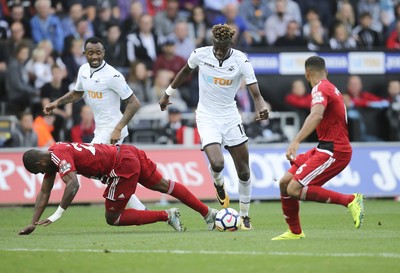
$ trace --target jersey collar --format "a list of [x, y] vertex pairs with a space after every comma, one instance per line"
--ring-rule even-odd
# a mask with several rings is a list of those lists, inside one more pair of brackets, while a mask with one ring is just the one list
[[105, 67], [106, 63], [103, 59], [103, 61], [102, 64], [97, 68], [93, 68], [89, 66], [90, 68], [90, 77], [92, 77], [94, 73], [100, 70]]

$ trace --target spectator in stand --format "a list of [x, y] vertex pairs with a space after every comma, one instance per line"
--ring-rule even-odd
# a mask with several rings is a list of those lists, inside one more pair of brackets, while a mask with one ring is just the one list
[[381, 106], [387, 106], [387, 100], [384, 99], [372, 93], [363, 90], [363, 85], [362, 80], [358, 75], [353, 75], [348, 78], [347, 89], [346, 94], [350, 97], [351, 101], [351, 106], [358, 107], [364, 107], [381, 108]]
[[167, 5], [167, 0], [147, 0], [145, 1], [146, 5], [144, 9], [147, 13], [149, 15], [153, 17], [154, 16], [159, 12], [165, 10]]
[[277, 38], [285, 35], [287, 28], [287, 24], [291, 21], [295, 19], [294, 17], [287, 12], [287, 6], [285, 0], [276, 0], [274, 10], [273, 8], [274, 13], [268, 17], [265, 23], [264, 29], [266, 38], [268, 45], [273, 45], [277, 39]]
[[17, 47], [22, 43], [26, 45], [32, 50], [34, 47], [32, 40], [28, 38], [25, 38], [25, 32], [23, 24], [20, 22], [13, 22], [10, 27], [11, 33], [11, 37], [4, 42], [6, 46], [9, 53], [9, 54], [14, 55]]
[[33, 129], [33, 116], [31, 112], [29, 111], [25, 111], [19, 114], [19, 122], [16, 126], [14, 131], [11, 132], [11, 139], [10, 146], [13, 147], [37, 147], [38, 145], [38, 137], [36, 133]]
[[4, 43], [0, 43], [0, 100], [2, 101], [6, 101], [7, 98], [5, 88], [5, 81], [6, 73], [9, 61], [10, 61], [10, 54], [7, 47]]
[[355, 26], [356, 20], [356, 16], [352, 5], [348, 2], [343, 1], [343, 2], [339, 7], [336, 13], [335, 18], [330, 28], [330, 36], [333, 36], [335, 31], [336, 25], [341, 24], [343, 24], [346, 29], [348, 33], [352, 33], [352, 31]]
[[381, 141], [381, 139], [373, 135], [367, 134], [367, 129], [364, 117], [360, 111], [360, 108], [380, 108], [388, 105], [387, 101], [369, 92], [363, 90], [363, 86], [361, 78], [359, 76], [353, 75], [348, 78], [347, 88], [347, 92], [343, 96], [344, 101], [347, 109], [347, 114], [349, 121], [349, 131], [352, 141]]
[[157, 13], [154, 18], [154, 25], [156, 34], [161, 37], [165, 37], [167, 36], [174, 31], [175, 25], [178, 21], [186, 21], [187, 17], [183, 15], [179, 11], [179, 4], [178, 0], [167, 0], [167, 2], [166, 9]]
[[56, 16], [51, 14], [51, 0], [37, 0], [35, 3], [35, 8], [37, 13], [30, 21], [32, 32], [33, 42], [38, 43], [43, 40], [47, 40], [51, 41], [53, 47], [57, 54], [61, 55], [63, 51], [64, 43], [64, 35], [60, 19]]
[[31, 16], [24, 16], [24, 8], [20, 3], [16, 4], [13, 4], [10, 8], [10, 14], [7, 18], [7, 21], [10, 26], [11, 27], [14, 23], [18, 22], [22, 24], [23, 25], [24, 33], [26, 38], [32, 38], [31, 32], [31, 28], [29, 18], [31, 18]]
[[390, 33], [391, 33], [395, 30], [397, 22], [398, 21], [400, 20], [400, 2], [399, 2], [395, 5], [394, 10], [394, 14], [395, 16], [393, 20], [390, 24], [385, 32], [385, 40], [389, 37]]
[[354, 38], [350, 36], [346, 27], [344, 24], [339, 23], [334, 27], [334, 31], [333, 36], [329, 41], [330, 48], [334, 50], [350, 50], [355, 49], [357, 48], [357, 44], [355, 39]]
[[392, 141], [400, 141], [400, 81], [398, 80], [391, 80], [390, 82], [389, 80], [387, 91], [388, 89], [388, 99], [390, 103], [386, 113], [389, 125], [389, 140]]
[[195, 40], [190, 37], [189, 34], [188, 27], [188, 23], [185, 21], [180, 21], [175, 24], [174, 33], [168, 36], [168, 39], [174, 41], [175, 45], [175, 53], [176, 55], [181, 57], [186, 60], [195, 49]]
[[372, 18], [370, 14], [367, 12], [363, 12], [359, 17], [359, 25], [354, 28], [352, 34], [352, 35], [355, 39], [357, 43], [357, 47], [361, 49], [366, 49], [370, 50], [377, 47], [381, 45], [381, 41], [380, 36], [378, 32], [372, 29]]
[[397, 20], [395, 29], [391, 32], [387, 40], [386, 41], [386, 48], [388, 49], [399, 50], [400, 48], [400, 20]]
[[306, 110], [309, 112], [311, 104], [312, 97], [310, 93], [307, 93], [307, 90], [305, 84], [302, 80], [298, 79], [292, 82], [291, 90], [292, 91], [285, 96], [285, 101], [288, 105], [294, 107], [292, 108]]
[[[370, 14], [372, 18], [371, 17], [372, 21], [371, 28], [376, 31], [380, 33], [384, 32], [384, 27], [383, 23], [382, 22], [383, 16], [380, 4], [381, 0], [359, 0], [357, 6], [357, 11], [360, 15], [366, 12]], [[388, 21], [392, 20], [393, 17], [394, 19], [394, 13], [393, 8], [391, 13], [387, 13], [385, 14], [387, 18]], [[386, 26], [385, 27], [388, 27], [389, 23], [390, 22], [385, 22]]]
[[153, 92], [152, 85], [152, 81], [150, 76], [150, 72], [147, 68], [145, 63], [140, 61], [135, 61], [131, 63], [127, 79], [128, 84], [142, 105], [150, 104], [154, 104], [158, 102], [158, 96]]
[[195, 41], [196, 48], [199, 47], [205, 46], [207, 44], [206, 40], [207, 36], [207, 29], [208, 31], [204, 10], [204, 8], [200, 6], [196, 7], [194, 7], [189, 18], [188, 25], [189, 37], [193, 40]]
[[[80, 37], [80, 38], [85, 40], [90, 37], [94, 36], [94, 32], [92, 22], [88, 21], [84, 13], [82, 3], [78, 2], [74, 2], [69, 8], [69, 10], [68, 15], [63, 18], [61, 22], [63, 27], [64, 37], [70, 36], [70, 35], [76, 38], [76, 37]], [[80, 20], [84, 20], [87, 24], [87, 28], [83, 36], [80, 33], [78, 27], [79, 29], [78, 22]]]
[[83, 48], [84, 42], [83, 40], [78, 38], [79, 39], [74, 39], [71, 41], [70, 48], [68, 48], [68, 52], [63, 56], [62, 60], [65, 65], [67, 69], [67, 82], [70, 83], [74, 82], [78, 73], [80, 66], [86, 63], [87, 61], [85, 56], [84, 56], [82, 48]]
[[73, 40], [78, 39], [85, 40], [91, 37], [93, 37], [93, 33], [95, 33], [89, 27], [92, 23], [84, 17], [82, 17], [75, 22], [74, 32], [71, 34], [66, 36], [64, 40], [64, 49], [63, 56], [68, 55], [71, 48], [71, 44]]
[[[69, 84], [64, 79], [65, 75], [63, 69], [57, 66], [58, 65], [53, 65], [51, 69], [52, 76], [52, 80], [41, 88], [41, 100], [43, 108], [52, 101], [53, 101], [69, 92]], [[72, 103], [64, 105], [58, 107], [53, 110], [55, 116], [55, 120], [53, 124], [54, 128], [52, 132], [53, 138], [57, 141], [64, 141], [66, 136], [67, 126], [68, 122], [72, 115]]]
[[266, 0], [242, 0], [239, 9], [239, 13], [241, 17], [245, 19], [248, 31], [251, 37], [252, 41], [251, 46], [265, 46], [266, 42], [264, 28], [264, 24], [268, 17], [272, 14], [272, 10], [270, 8]]
[[186, 60], [176, 54], [175, 40], [168, 39], [163, 45], [162, 48], [162, 53], [159, 55], [154, 63], [153, 70], [154, 77], [156, 77], [158, 72], [160, 69], [167, 70], [173, 72], [173, 77], [175, 77], [182, 67], [186, 64]]
[[108, 1], [101, 1], [97, 7], [97, 15], [95, 19], [93, 20], [94, 32], [95, 36], [103, 40], [107, 40], [107, 29], [110, 24], [119, 24], [119, 22], [117, 18], [113, 16], [112, 7], [110, 2]]
[[160, 136], [157, 142], [161, 144], [178, 144], [177, 136], [177, 132], [184, 124], [182, 118], [182, 113], [178, 108], [174, 107], [169, 107], [168, 110], [168, 121], [167, 123], [161, 131]]
[[39, 114], [34, 120], [33, 125], [33, 129], [36, 133], [38, 136], [38, 147], [49, 147], [55, 143], [55, 141], [52, 135], [54, 128], [53, 124], [55, 120], [55, 118], [53, 114], [47, 115]]
[[9, 38], [11, 36], [9, 24], [4, 19], [0, 19], [0, 40], [5, 40]]
[[6, 74], [5, 82], [8, 100], [8, 105], [11, 113], [17, 114], [23, 111], [27, 108], [33, 109], [34, 105], [39, 103], [39, 91], [32, 86], [29, 81], [29, 74], [24, 64], [29, 60], [30, 49], [28, 45], [22, 43], [18, 45], [15, 54], [15, 56], [11, 58]]
[[310, 0], [296, 0], [296, 1], [299, 5], [301, 12], [305, 18], [304, 18], [307, 22], [307, 15], [309, 10], [313, 10], [317, 13], [323, 27], [326, 29], [330, 26], [331, 26], [333, 19], [337, 9], [337, 1], [332, 1]]
[[223, 11], [225, 7], [229, 4], [237, 4], [240, 2], [237, 0], [222, 0], [218, 1], [212, 0], [204, 0], [204, 6], [206, 17], [206, 19], [208, 26], [211, 26], [216, 16], [223, 15], [222, 11]]
[[239, 6], [237, 3], [230, 3], [225, 6], [223, 10], [223, 15], [218, 15], [214, 20], [213, 25], [222, 24], [226, 24], [232, 26], [236, 30], [235, 35], [233, 39], [233, 46], [248, 46], [252, 45], [253, 40], [248, 30], [246, 20], [240, 15], [238, 10]]
[[129, 34], [132, 33], [136, 32], [138, 29], [139, 21], [141, 16], [144, 12], [143, 4], [140, 0], [136, 0], [131, 2], [129, 10], [129, 14], [127, 18], [126, 19], [122, 21], [121, 26], [122, 36], [125, 37]]
[[314, 20], [310, 22], [309, 27], [310, 25], [309, 35], [304, 37], [307, 39], [307, 48], [311, 51], [317, 51], [325, 48], [329, 48], [329, 44], [325, 29], [323, 27], [320, 20]]
[[84, 12], [87, 16], [89, 21], [93, 22], [98, 15], [97, 13], [99, 9], [100, 9], [105, 6], [109, 6], [111, 14], [114, 18], [119, 18], [119, 9], [118, 4], [116, 0], [85, 0], [81, 1], [83, 3], [84, 11]]
[[203, 7], [203, 1], [201, 0], [178, 0], [179, 4], [179, 9], [184, 15], [189, 16], [193, 11], [196, 7]]
[[81, 119], [80, 123], [72, 127], [71, 132], [71, 142], [84, 143], [90, 143], [94, 137], [95, 124], [94, 119], [93, 113], [91, 109], [88, 105], [84, 105], [81, 109], [80, 113], [80, 117]]
[[297, 21], [298, 24], [302, 26], [303, 25], [302, 20], [302, 14], [299, 6], [297, 2], [298, 1], [288, 0], [272, 0], [270, 1], [269, 2], [269, 6], [271, 10], [274, 10], [276, 7], [276, 2], [281, 1], [283, 1], [286, 8], [286, 11], [288, 15], [296, 21]]
[[301, 34], [299, 26], [297, 22], [293, 20], [289, 22], [287, 26], [287, 30], [285, 35], [278, 38], [274, 44], [274, 46], [281, 47], [295, 47], [300, 49], [303, 48], [305, 49], [307, 46], [307, 40], [301, 36]]
[[303, 26], [302, 29], [302, 34], [306, 37], [310, 35], [311, 22], [318, 20], [320, 21], [320, 17], [318, 13], [315, 9], [311, 8], [307, 10], [305, 16], [306, 21]]
[[[311, 105], [312, 97], [310, 93], [308, 92], [304, 81], [300, 79], [297, 79], [292, 82], [290, 93], [285, 96], [285, 103], [289, 106], [290, 110], [297, 113], [299, 117], [299, 124], [303, 124], [306, 118], [309, 114]], [[310, 141], [313, 138], [315, 138], [315, 135], [313, 135], [306, 140]]]
[[147, 67], [150, 69], [152, 69], [154, 61], [161, 52], [161, 47], [163, 39], [153, 32], [153, 17], [148, 14], [144, 14], [140, 17], [139, 24], [139, 28], [137, 32], [129, 34], [127, 37], [127, 50], [129, 63], [138, 60], [145, 62]]
[[119, 25], [120, 24], [110, 23], [107, 29], [107, 38], [104, 43], [104, 47], [106, 52], [104, 60], [110, 65], [114, 67], [121, 72], [126, 75], [128, 70], [129, 64], [127, 57], [126, 40], [125, 38], [121, 36], [121, 31]]
[[52, 65], [46, 62], [46, 53], [43, 48], [37, 47], [32, 52], [32, 56], [30, 60], [26, 63], [26, 67], [30, 75], [36, 89], [40, 89], [43, 85], [51, 81], [52, 79], [51, 67]]

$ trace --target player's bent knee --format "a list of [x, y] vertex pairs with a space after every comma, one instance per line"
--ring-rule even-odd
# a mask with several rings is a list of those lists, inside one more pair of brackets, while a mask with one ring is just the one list
[[290, 182], [286, 189], [287, 193], [291, 198], [300, 199], [301, 191], [302, 187], [300, 187], [296, 181]]
[[249, 184], [250, 183], [249, 178], [250, 180], [250, 172], [248, 171], [241, 171], [243, 172], [239, 172], [238, 175], [239, 178], [241, 183], [245, 184]]
[[214, 172], [218, 173], [222, 172], [222, 171], [224, 168], [224, 162], [223, 160], [221, 161], [210, 161], [211, 168]]
[[106, 214], [105, 216], [107, 224], [109, 225], [113, 225], [117, 226], [118, 224], [120, 215], [114, 215]]

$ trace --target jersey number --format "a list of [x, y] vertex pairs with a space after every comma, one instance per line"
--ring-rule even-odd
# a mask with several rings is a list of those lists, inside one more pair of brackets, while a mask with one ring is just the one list
[[91, 145], [87, 145], [78, 143], [71, 143], [71, 144], [74, 148], [75, 149], [78, 151], [82, 151], [82, 147], [83, 148], [90, 151], [94, 156], [96, 151], [95, 148], [95, 147]]

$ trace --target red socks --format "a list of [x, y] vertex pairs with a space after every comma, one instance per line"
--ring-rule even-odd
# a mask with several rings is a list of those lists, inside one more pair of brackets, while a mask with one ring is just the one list
[[281, 198], [282, 208], [285, 220], [289, 227], [292, 233], [296, 234], [300, 234], [302, 231], [300, 223], [299, 212], [299, 201], [288, 196], [281, 196]]
[[300, 199], [302, 200], [309, 201], [313, 201], [321, 203], [326, 203], [339, 204], [347, 207], [348, 204], [352, 201], [353, 201], [354, 197], [353, 195], [343, 194], [334, 191], [328, 190], [318, 186], [308, 186], [303, 188], [301, 194]]
[[121, 226], [136, 225], [140, 225], [152, 223], [160, 221], [164, 221], [164, 222], [168, 220], [168, 215], [165, 211], [161, 211], [139, 210], [133, 209], [129, 208], [131, 209], [125, 209], [121, 214], [119, 218], [119, 222], [118, 219], [115, 224], [116, 225]]
[[198, 212], [204, 217], [207, 215], [208, 211], [208, 207], [203, 203], [188, 190], [183, 184], [170, 180], [170, 185], [167, 194], [168, 194], [176, 198], [186, 205]]

